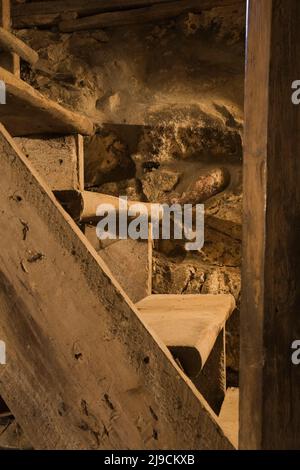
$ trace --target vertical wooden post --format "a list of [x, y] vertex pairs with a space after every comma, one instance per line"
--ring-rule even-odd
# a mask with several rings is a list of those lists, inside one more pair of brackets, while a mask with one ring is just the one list
[[[20, 59], [18, 55], [14, 53], [5, 52], [0, 50], [0, 66], [4, 68], [18, 77], [20, 76]], [[0, 26], [7, 30], [11, 30], [11, 17], [10, 0], [0, 0]]]
[[248, 0], [248, 29], [246, 75], [244, 174], [244, 239], [242, 312], [241, 316], [240, 435], [240, 449], [300, 449], [300, 366], [293, 365], [291, 359], [291, 344], [296, 339], [300, 339], [300, 106], [293, 105], [291, 99], [291, 83], [300, 78], [300, 0]]

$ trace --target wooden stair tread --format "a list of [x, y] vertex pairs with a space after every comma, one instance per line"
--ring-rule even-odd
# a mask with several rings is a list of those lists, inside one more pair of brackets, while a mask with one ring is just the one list
[[235, 307], [235, 299], [230, 295], [225, 294], [215, 295], [157, 295], [155, 294], [147, 297], [136, 304], [142, 319], [148, 326], [156, 332], [168, 347], [178, 347], [193, 348], [198, 351], [203, 366], [207, 359], [213, 347], [218, 336]]
[[226, 393], [225, 397], [220, 413], [219, 418], [221, 427], [225, 433], [230, 439], [236, 448], [238, 448], [238, 443], [239, 421], [239, 388], [229, 388]]
[[[69, 449], [133, 448], [158, 449], [233, 449], [232, 445], [219, 427], [217, 418], [206, 402], [176, 364], [162, 341], [153, 337], [139, 318], [138, 312], [112, 275], [108, 268], [88, 242], [80, 230], [60, 206], [52, 193], [3, 127], [0, 124], [1, 183], [0, 187], [1, 225], [0, 323], [1, 337], [10, 352], [8, 366], [0, 369], [0, 393], [34, 448]], [[23, 240], [21, 218], [30, 226], [30, 236]], [[44, 255], [38, 262], [28, 263], [27, 257], [31, 253]], [[137, 426], [137, 416], [142, 424]]]
[[21, 136], [37, 134], [70, 134], [77, 133], [85, 135], [90, 135], [93, 131], [93, 123], [86, 117], [68, 110], [44, 96], [28, 84], [15, 76], [6, 70], [0, 67], [0, 79], [6, 84], [6, 104], [0, 104], [0, 120], [13, 136]]

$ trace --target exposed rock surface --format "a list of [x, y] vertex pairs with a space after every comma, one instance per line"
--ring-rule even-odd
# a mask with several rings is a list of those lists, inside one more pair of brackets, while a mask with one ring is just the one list
[[84, 153], [85, 157], [85, 183], [86, 187], [97, 186], [109, 181], [116, 181], [126, 179], [124, 178], [134, 176], [135, 172], [135, 168], [134, 164], [130, 158], [126, 146], [112, 133], [103, 132], [103, 133], [94, 135], [93, 137], [85, 139]]
[[176, 186], [180, 178], [180, 174], [172, 171], [164, 170], [154, 170], [151, 172], [146, 173], [142, 180], [143, 192], [147, 198], [149, 202], [159, 202], [165, 200], [166, 194], [173, 190]]
[[[86, 157], [85, 168], [86, 186], [98, 191], [117, 196], [126, 195], [131, 199], [157, 202], [166, 198], [174, 191], [180, 195], [187, 194], [200, 177], [218, 168], [225, 167], [230, 175], [230, 183], [221, 188], [226, 190], [206, 201], [205, 245], [201, 252], [186, 253], [180, 241], [163, 241], [157, 244], [153, 276], [153, 287], [155, 293], [233, 293], [239, 306], [240, 294], [241, 232], [241, 206], [242, 196], [241, 179], [243, 104], [245, 11], [242, 5], [212, 8], [199, 14], [190, 13], [164, 23], [63, 34], [54, 29], [50, 30], [27, 29], [17, 31], [18, 36], [39, 52], [41, 60], [35, 71], [23, 66], [22, 77], [46, 95], [72, 109], [82, 112], [92, 118], [98, 129], [96, 136], [86, 142]], [[238, 310], [230, 322], [228, 332], [228, 366], [238, 371]]]

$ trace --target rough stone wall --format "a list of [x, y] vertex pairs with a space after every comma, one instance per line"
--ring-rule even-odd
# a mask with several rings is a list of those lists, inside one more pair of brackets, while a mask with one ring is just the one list
[[[242, 6], [220, 7], [197, 14], [190, 13], [164, 23], [63, 34], [54, 29], [29, 29], [17, 31], [17, 35], [38, 51], [42, 60], [35, 71], [23, 66], [22, 77], [46, 95], [72, 109], [86, 114], [94, 120], [97, 130], [96, 135], [85, 142], [86, 157], [85, 166], [86, 188], [114, 195], [126, 195], [132, 199], [160, 202], [173, 192], [188, 194], [198, 177], [216, 168], [226, 168], [230, 174], [230, 180], [225, 190], [206, 201], [205, 247], [198, 253], [186, 253], [181, 245], [171, 240], [158, 243], [156, 247], [153, 277], [154, 293], [233, 293], [239, 306], [240, 294], [242, 172], [241, 168], [242, 156], [244, 42], [245, 10]], [[238, 309], [229, 324], [228, 339], [228, 365], [233, 371], [238, 371]]]

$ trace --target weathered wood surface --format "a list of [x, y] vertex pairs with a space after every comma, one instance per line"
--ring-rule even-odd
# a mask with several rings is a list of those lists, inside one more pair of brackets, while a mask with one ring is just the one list
[[300, 222], [300, 142], [299, 138], [300, 120], [300, 107], [291, 104], [292, 82], [300, 76], [300, 30], [299, 26], [300, 10], [300, 0], [249, 0], [246, 84], [244, 166], [244, 243], [242, 287], [240, 389], [240, 449], [300, 449], [300, 367], [294, 366], [291, 360], [291, 343], [300, 337]]
[[15, 137], [14, 139], [18, 146], [50, 188], [54, 191], [83, 191], [83, 179], [82, 136], [78, 135], [71, 135], [62, 137], [33, 137], [29, 138], [25, 137]]
[[4, 417], [0, 416], [0, 450], [25, 450], [32, 449], [31, 445], [24, 434], [23, 430], [20, 427], [14, 418], [11, 416]]
[[[154, 5], [143, 8], [140, 8], [132, 10], [102, 13], [93, 16], [89, 16], [77, 19], [76, 20], [64, 21], [59, 24], [59, 27], [62, 32], [69, 32], [81, 30], [104, 28], [119, 26], [154, 22], [161, 21], [178, 16], [189, 11], [196, 11], [201, 12], [203, 9], [212, 7], [212, 2], [193, 0], [185, 1], [180, 0], [158, 5]], [[219, 4], [226, 5], [230, 5], [240, 3], [238, 0], [222, 0]]]
[[[4, 68], [18, 77], [20, 76], [20, 58], [16, 53], [12, 52], [5, 52], [1, 51], [0, 54], [0, 67], [4, 67]], [[11, 9], [10, 0], [0, 0], [0, 26], [5, 30], [10, 31], [11, 27]]]
[[97, 236], [96, 231], [96, 227], [91, 225], [85, 225], [85, 235], [89, 241], [110, 269], [114, 277], [120, 284], [132, 302], [136, 303], [147, 296], [151, 294], [151, 280], [152, 276], [151, 267], [151, 263], [149, 263], [149, 258], [153, 254], [148, 252], [152, 252], [152, 245], [150, 241], [133, 240], [129, 238], [124, 240], [114, 240], [100, 241]]
[[166, 3], [173, 0], [52, 0], [48, 1], [42, 1], [16, 5], [12, 6], [12, 17], [18, 17], [34, 15], [59, 14], [64, 14], [67, 12], [76, 12], [81, 16], [85, 16], [103, 12], [149, 6], [149, 5]]
[[225, 327], [224, 327], [217, 338], [210, 354], [200, 373], [196, 377], [192, 378], [193, 383], [215, 412], [219, 414], [225, 397], [226, 389], [226, 355], [225, 332]]
[[[116, 213], [123, 212], [123, 206], [120, 206], [120, 198], [102, 193], [88, 191], [84, 191], [77, 194], [77, 198], [73, 197], [70, 201], [71, 203], [68, 211], [74, 220], [88, 223], [100, 217], [96, 217], [98, 205], [107, 204], [112, 206]], [[132, 210], [132, 213], [136, 213], [136, 208], [140, 207], [141, 211], [147, 211], [149, 218], [151, 217], [151, 209], [155, 206], [151, 203], [146, 203], [144, 202], [127, 200], [127, 204], [126, 206], [128, 211]], [[153, 209], [153, 215], [161, 219], [163, 215], [163, 207], [159, 210]]]
[[[219, 427], [217, 418], [191, 383], [187, 380], [161, 341], [150, 334], [139, 318], [137, 311], [94, 250], [85, 242], [85, 238], [74, 222], [62, 210], [50, 191], [40, 182], [37, 174], [20, 152], [5, 130], [1, 126], [0, 143], [1, 173], [0, 198], [0, 234], [1, 238], [0, 265], [0, 336], [7, 344], [7, 365], [0, 369], [0, 393], [35, 448], [62, 449], [137, 449], [232, 449], [231, 445]], [[29, 230], [25, 239], [23, 222], [27, 223]]]
[[21, 136], [37, 134], [68, 134], [77, 133], [85, 135], [93, 133], [93, 123], [86, 117], [68, 110], [47, 98], [26, 83], [4, 69], [0, 67], [0, 80], [4, 81], [6, 85], [7, 99], [7, 105], [0, 105], [0, 122], [6, 126], [10, 133], [14, 136]]
[[11, 15], [10, 0], [0, 0], [0, 22], [1, 26], [7, 30], [10, 30], [11, 26]]
[[235, 299], [230, 295], [151, 295], [136, 304], [143, 320], [162, 340], [168, 347], [195, 385], [217, 414], [219, 412], [225, 395], [226, 387], [225, 340], [225, 324], [235, 307]]
[[[18, 16], [13, 18], [13, 25], [14, 29], [19, 29], [37, 27], [43, 27], [48, 26], [46, 27], [57, 25], [61, 21], [68, 19], [69, 20], [78, 18], [78, 13], [69, 11], [71, 12], [65, 13], [67, 14], [59, 13], [38, 14], [30, 15]], [[32, 5], [36, 3], [31, 3], [27, 5]]]
[[[161, 8], [167, 3], [174, 2], [174, 0], [80, 0], [52, 0], [54, 1], [37, 2], [15, 5], [12, 8], [13, 28], [20, 28], [38, 26], [53, 25], [64, 19], [71, 19], [78, 16], [82, 17], [100, 13], [140, 8], [147, 7], [158, 4]], [[198, 0], [202, 10], [211, 8], [220, 5], [229, 5], [239, 3], [244, 0]], [[194, 0], [181, 0], [181, 3], [193, 5]]]
[[234, 444], [237, 449], [238, 447], [238, 442], [239, 420], [239, 388], [228, 388], [225, 397], [220, 413], [220, 419], [222, 428], [229, 437]]
[[[235, 307], [235, 301], [233, 296], [225, 294], [215, 295], [175, 295], [155, 294], [148, 297], [137, 303], [137, 307], [143, 320], [152, 330], [156, 332], [167, 346], [173, 349], [181, 348], [183, 357], [186, 355], [191, 367], [190, 375], [197, 376], [199, 372], [203, 367], [211, 352], [218, 336]], [[189, 355], [196, 356], [195, 360], [191, 357], [189, 362]]]
[[33, 65], [40, 59], [38, 53], [14, 35], [0, 26], [0, 48], [8, 52], [17, 54], [24, 60]]

